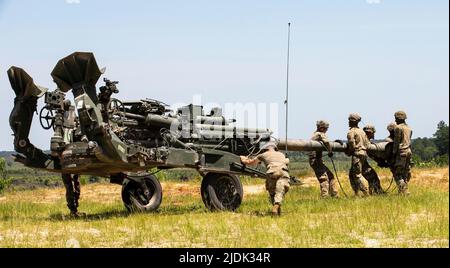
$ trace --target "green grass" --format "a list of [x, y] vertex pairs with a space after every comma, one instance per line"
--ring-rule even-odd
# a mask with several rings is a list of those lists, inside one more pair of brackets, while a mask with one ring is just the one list
[[[85, 219], [67, 219], [63, 190], [59, 190], [56, 201], [47, 203], [33, 202], [50, 190], [30, 191], [6, 194], [0, 202], [0, 247], [64, 247], [69, 246], [94, 247], [255, 247], [308, 247], [449, 247], [449, 214], [448, 169], [444, 187], [436, 187], [420, 183], [411, 185], [412, 196], [402, 197], [392, 194], [386, 196], [363, 198], [319, 199], [317, 184], [310, 187], [293, 187], [287, 195], [282, 218], [272, 218], [269, 214], [269, 206], [266, 193], [246, 195], [242, 205], [236, 212], [211, 213], [205, 209], [199, 194], [166, 194], [161, 207], [158, 212], [150, 214], [127, 214], [117, 193], [107, 199], [87, 197], [81, 200], [80, 210], [89, 214]], [[110, 187], [116, 192], [120, 192], [120, 187], [112, 185], [90, 185], [83, 188]], [[263, 181], [246, 179], [243, 183], [262, 185]], [[184, 183], [192, 188], [199, 187], [198, 181]], [[349, 193], [348, 183], [344, 182], [344, 186]], [[419, 173], [416, 177], [424, 177]]]

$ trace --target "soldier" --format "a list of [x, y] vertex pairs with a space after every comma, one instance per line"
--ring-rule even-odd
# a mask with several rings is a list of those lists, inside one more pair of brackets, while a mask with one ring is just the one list
[[288, 170], [289, 159], [286, 158], [284, 154], [278, 151], [277, 146], [274, 142], [269, 142], [260, 149], [265, 150], [265, 152], [252, 159], [241, 155], [241, 160], [244, 165], [253, 165], [262, 162], [264, 163], [267, 169], [266, 188], [270, 195], [270, 198], [273, 206], [272, 209], [272, 215], [277, 216], [281, 216], [281, 205], [285, 195], [289, 190], [290, 186], [289, 181], [290, 178]]
[[[62, 178], [66, 191], [66, 198], [67, 206], [71, 212], [71, 216], [76, 217], [84, 216], [84, 213], [78, 212], [79, 201], [81, 190], [78, 174], [70, 175], [72, 174], [62, 174]], [[64, 124], [63, 122], [64, 130], [64, 143], [69, 144], [80, 139], [75, 133], [78, 127], [75, 112], [75, 107], [71, 105], [71, 100], [65, 100], [63, 104], [65, 113], [64, 114]]]
[[384, 140], [387, 142], [394, 142], [394, 140], [395, 132], [394, 132], [397, 125], [395, 122], [390, 123], [387, 127], [388, 133], [389, 131], [389, 136]]
[[397, 125], [395, 122], [391, 122], [387, 127], [387, 131], [389, 132], [389, 136], [384, 140], [389, 143], [391, 143], [390, 144], [386, 146], [386, 151], [389, 152], [389, 158], [384, 161], [385, 163], [385, 167], [389, 167], [393, 177], [395, 178], [395, 172], [394, 163], [395, 159], [393, 159], [392, 155], [394, 138], [395, 134], [395, 129]]
[[71, 216], [78, 217], [86, 215], [83, 213], [78, 212], [79, 200], [81, 188], [80, 189], [79, 175], [76, 174], [72, 176], [71, 174], [62, 174], [62, 178], [66, 191], [66, 196], [67, 206], [70, 210]]
[[408, 184], [411, 177], [410, 169], [411, 167], [411, 155], [412, 157], [411, 147], [412, 129], [406, 124], [407, 114], [403, 111], [399, 111], [395, 113], [395, 120], [397, 125], [394, 130], [393, 155], [395, 160], [394, 165], [394, 178], [397, 184], [399, 194], [403, 194], [408, 195], [409, 193], [408, 188]]
[[[320, 185], [320, 194], [322, 198], [328, 197], [329, 196], [334, 197], [338, 197], [338, 192], [336, 180], [333, 174], [329, 169], [324, 163], [322, 157], [322, 151], [315, 152], [309, 152], [309, 162], [311, 167], [314, 171]], [[317, 129], [314, 133], [311, 140], [321, 142], [328, 152], [329, 158], [333, 157], [333, 154], [331, 146], [326, 134], [329, 128], [329, 123], [321, 120], [317, 122]]]
[[350, 129], [347, 136], [348, 141], [348, 145], [346, 154], [352, 157], [351, 168], [349, 173], [349, 177], [352, 188], [356, 196], [358, 196], [360, 190], [364, 196], [368, 195], [367, 187], [364, 184], [362, 180], [363, 168], [367, 160], [367, 149], [370, 143], [364, 131], [359, 128], [358, 125], [361, 120], [361, 115], [354, 113], [356, 114], [350, 114], [349, 118], [349, 125]]
[[[370, 165], [367, 160], [366, 160], [363, 166], [363, 173], [364, 179], [365, 177], [368, 182], [369, 186], [369, 194], [372, 195], [377, 195], [386, 193], [382, 189], [380, 180], [376, 172]], [[375, 139], [375, 135], [376, 131], [375, 127], [372, 125], [366, 125], [363, 129], [366, 134], [366, 135], [370, 142]], [[374, 156], [368, 155], [372, 157]]]

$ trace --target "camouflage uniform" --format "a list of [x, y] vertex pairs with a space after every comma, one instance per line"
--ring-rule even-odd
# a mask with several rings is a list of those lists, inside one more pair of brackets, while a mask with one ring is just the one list
[[[369, 187], [369, 193], [370, 195], [383, 194], [384, 192], [381, 186], [381, 183], [379, 178], [376, 172], [370, 165], [367, 160], [366, 162], [363, 166], [363, 177], [368, 181]], [[370, 139], [374, 139], [376, 130], [374, 126], [370, 125], [366, 125], [363, 129], [370, 143]], [[373, 158], [373, 154], [372, 156], [369, 154], [370, 157]]]
[[[387, 129], [390, 134], [385, 140], [385, 141], [390, 143], [393, 144], [394, 140], [394, 136], [395, 136], [394, 132], [397, 125], [397, 124], [393, 122], [394, 123], [390, 123], [387, 127]], [[388, 162], [389, 167], [392, 174], [395, 178], [395, 170], [394, 166], [392, 162], [392, 159], [389, 159]], [[392, 149], [392, 145], [391, 144], [389, 148]]]
[[411, 155], [412, 157], [411, 145], [412, 129], [403, 121], [407, 119], [405, 112], [401, 111], [395, 114], [396, 119], [403, 120], [402, 122], [397, 125], [394, 131], [394, 137], [393, 154], [395, 158], [394, 167], [394, 178], [396, 182], [398, 187], [399, 193], [404, 194], [408, 194], [408, 184], [411, 178]]
[[78, 213], [79, 200], [80, 196], [81, 188], [80, 189], [79, 175], [73, 175], [73, 177], [69, 174], [62, 174], [62, 177], [63, 181], [66, 191], [66, 196], [67, 206], [73, 215]]
[[281, 204], [283, 200], [285, 195], [289, 190], [290, 186], [289, 181], [290, 178], [287, 165], [289, 164], [289, 159], [287, 159], [283, 153], [275, 151], [269, 151], [264, 153], [257, 156], [258, 160], [264, 163], [267, 168], [266, 188], [270, 195], [271, 200], [272, 204]]
[[[338, 194], [337, 182], [333, 174], [329, 169], [323, 162], [323, 154], [321, 150], [316, 152], [309, 152], [309, 162], [311, 167], [314, 171], [317, 178], [320, 184], [320, 191], [321, 197], [325, 197], [329, 196], [336, 197]], [[323, 143], [327, 148], [331, 152], [329, 142], [326, 134], [317, 130], [313, 135], [311, 139], [313, 141], [317, 141]], [[323, 122], [319, 121], [317, 125], [320, 127]], [[328, 124], [323, 124], [327, 126], [328, 129]]]
[[[367, 169], [367, 149], [370, 144], [364, 131], [356, 126], [357, 127], [351, 127], [349, 131], [347, 136], [348, 142], [347, 154], [352, 157], [351, 164], [351, 168], [349, 172], [349, 176], [351, 187], [357, 196], [360, 190], [364, 195], [368, 195], [367, 187], [363, 184], [362, 177], [363, 171]], [[358, 122], [362, 119], [358, 114], [351, 114], [348, 120]]]

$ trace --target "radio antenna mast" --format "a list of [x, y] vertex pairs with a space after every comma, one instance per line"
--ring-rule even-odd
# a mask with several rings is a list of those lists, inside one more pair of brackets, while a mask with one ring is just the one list
[[289, 81], [290, 61], [290, 36], [291, 24], [289, 21], [288, 26], [288, 38], [287, 57], [287, 65], [286, 94], [285, 107], [286, 105], [286, 116], [285, 114], [286, 119], [285, 128], [286, 126], [285, 132], [286, 130], [285, 137], [285, 145], [286, 143], [285, 152], [287, 155], [288, 151], [288, 141], [287, 143], [288, 137], [289, 109]]

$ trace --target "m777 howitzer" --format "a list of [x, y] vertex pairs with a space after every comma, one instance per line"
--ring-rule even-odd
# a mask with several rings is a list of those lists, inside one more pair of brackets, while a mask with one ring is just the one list
[[[238, 128], [232, 125], [236, 120], [225, 120], [221, 108], [213, 108], [209, 114], [205, 115], [202, 106], [189, 105], [172, 112], [165, 103], [151, 99], [146, 99], [135, 101], [122, 101], [111, 96], [118, 93], [117, 82], [104, 79], [105, 85], [100, 87], [98, 92], [95, 86], [102, 74], [92, 53], [76, 52], [58, 62], [51, 74], [57, 86], [56, 90], [51, 92], [34, 84], [33, 80], [22, 68], [12, 67], [7, 71], [11, 85], [16, 94], [13, 110], [10, 117], [10, 124], [14, 134], [15, 160], [28, 167], [63, 174], [93, 175], [110, 178], [111, 183], [122, 184], [122, 199], [127, 209], [134, 211], [154, 211], [160, 206], [162, 199], [162, 188], [155, 176], [147, 171], [154, 169], [188, 168], [197, 170], [202, 177], [201, 193], [203, 201], [209, 210], [235, 210], [241, 205], [243, 194], [243, 188], [238, 176], [243, 175], [265, 178], [265, 170], [264, 166], [248, 167], [241, 164], [239, 155], [254, 155], [259, 152], [262, 146], [271, 139], [272, 132], [267, 129]], [[50, 153], [46, 153], [30, 143], [29, 136], [33, 115], [37, 108], [37, 100], [45, 95], [45, 106], [40, 110], [39, 117], [41, 125], [44, 129], [53, 130], [53, 135], [50, 140]], [[287, 142], [290, 151], [316, 151], [325, 149], [318, 143], [294, 140]], [[332, 144], [336, 152], [345, 150], [345, 145]], [[74, 105], [66, 98], [70, 90], [74, 96]], [[379, 152], [384, 152], [384, 144], [370, 149]]]

